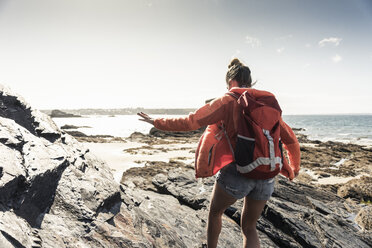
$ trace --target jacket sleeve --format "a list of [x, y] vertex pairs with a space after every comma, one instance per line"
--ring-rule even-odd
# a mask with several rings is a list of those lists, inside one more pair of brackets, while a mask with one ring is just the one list
[[299, 173], [300, 167], [301, 157], [300, 152], [300, 148], [299, 143], [292, 129], [282, 120], [280, 120], [280, 134], [284, 147], [287, 151], [288, 152], [289, 164], [292, 169], [293, 169], [295, 174]]
[[166, 131], [188, 131], [195, 130], [201, 127], [216, 123], [221, 120], [222, 120], [224, 116], [226, 96], [216, 99], [200, 108], [194, 112], [185, 117], [175, 118], [158, 118], [154, 120], [154, 126], [158, 129]]

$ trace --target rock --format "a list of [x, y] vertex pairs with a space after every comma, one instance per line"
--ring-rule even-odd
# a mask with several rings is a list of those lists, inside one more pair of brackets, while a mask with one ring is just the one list
[[186, 247], [179, 234], [167, 229], [156, 219], [139, 209], [131, 199], [120, 189], [119, 184], [115, 182], [112, 173], [105, 164], [94, 156], [81, 144], [65, 132], [61, 132], [51, 119], [46, 115], [30, 107], [23, 99], [4, 87], [0, 86], [0, 230], [0, 247], [111, 247]]
[[146, 137], [146, 135], [140, 132], [134, 132], [127, 138], [132, 139], [142, 139]]
[[[360, 235], [359, 231], [349, 219], [350, 214], [345, 206], [345, 201], [332, 192], [324, 189], [318, 189], [310, 185], [292, 182], [278, 176], [273, 196], [266, 206], [257, 226], [261, 240], [261, 247], [371, 247], [371, 238], [368, 234]], [[178, 203], [194, 210], [194, 214], [208, 210], [210, 196], [214, 182], [213, 178], [195, 180], [193, 171], [182, 168], [177, 168], [155, 175], [152, 181], [158, 194], [150, 193], [144, 188], [142, 194], [134, 190], [131, 194], [144, 197], [137, 198], [137, 205], [159, 216], [161, 220], [168, 220], [167, 225], [172, 226], [169, 220], [177, 217], [168, 217], [179, 210], [180, 206], [171, 202], [177, 199]], [[240, 199], [232, 206], [226, 210], [225, 215], [238, 224], [240, 223], [240, 213], [243, 203]], [[126, 192], [135, 187], [131, 182], [131, 178], [127, 176], [122, 182], [126, 188]], [[155, 213], [165, 203], [169, 213], [164, 214]], [[231, 226], [224, 226], [222, 231], [238, 232], [238, 229]], [[200, 233], [195, 226], [184, 224], [189, 229], [196, 233]], [[162, 204], [157, 200], [153, 200], [161, 198], [166, 202]], [[144, 184], [140, 184], [135, 188], [138, 190]], [[220, 243], [226, 242], [221, 236]], [[237, 247], [241, 244], [234, 243], [233, 247]], [[187, 210], [182, 210], [186, 217]], [[202, 234], [199, 239], [198, 245], [201, 241]], [[206, 216], [202, 217], [206, 222]], [[225, 217], [224, 222], [228, 222]]]
[[193, 131], [182, 132], [178, 132], [174, 131], [175, 132], [164, 131], [157, 129], [154, 127], [150, 130], [149, 134], [156, 137], [166, 138], [167, 137], [192, 137], [196, 136], [199, 137], [204, 132], [205, 128], [206, 127], [203, 127], [197, 130]]
[[295, 132], [306, 131], [306, 129], [304, 128], [293, 128], [292, 126], [292, 130]]
[[[20, 97], [1, 86], [0, 93], [0, 247], [66, 247], [71, 248], [94, 247], [201, 247], [206, 241], [205, 229], [210, 195], [214, 182], [214, 178], [201, 179], [195, 180], [192, 166], [176, 161], [168, 163], [152, 162], [141, 168], [133, 168], [124, 174], [121, 185], [117, 184], [107, 166], [75, 139], [67, 133], [60, 131], [51, 118], [32, 108]], [[262, 247], [371, 247], [372, 239], [368, 232], [361, 232], [349, 218], [354, 207], [347, 207], [347, 201], [328, 190], [301, 183], [290, 182], [278, 176], [273, 196], [266, 206], [257, 226]], [[238, 201], [227, 210], [223, 219], [223, 227], [219, 243], [221, 247], [241, 247], [241, 239], [239, 224], [242, 201]], [[358, 152], [352, 147], [347, 147], [351, 152]], [[148, 142], [153, 142], [154, 136]]]
[[372, 201], [372, 177], [371, 177], [364, 176], [359, 179], [354, 179], [349, 181], [340, 187], [339, 188], [337, 192], [337, 195], [344, 198], [349, 198], [347, 197], [358, 199], [364, 201]]
[[61, 125], [61, 129], [65, 130], [68, 129], [72, 129], [87, 128], [92, 128], [88, 126], [82, 126], [68, 125], [67, 124], [62, 126]]
[[72, 130], [66, 130], [65, 132], [75, 137], [87, 137], [89, 136], [84, 133], [80, 131]]
[[52, 110], [50, 116], [50, 117], [55, 118], [65, 118], [78, 117], [82, 117], [79, 115], [77, 115], [69, 113], [59, 110]]
[[300, 146], [301, 152], [301, 167], [312, 171], [316, 171], [320, 174], [324, 175], [328, 174], [339, 177], [355, 177], [362, 174], [369, 175], [372, 173], [372, 153], [369, 149], [365, 149], [361, 146], [353, 144], [346, 144], [338, 142], [316, 142], [309, 140], [306, 136], [297, 134], [296, 136], [301, 144]]
[[28, 103], [26, 103], [22, 97], [16, 94], [11, 92], [10, 89], [3, 87], [5, 86], [0, 85], [0, 117], [7, 118], [14, 121], [19, 125], [28, 130], [31, 134], [42, 137], [52, 142], [61, 137], [61, 135], [55, 123], [46, 115], [42, 113], [31, 108]]
[[363, 207], [358, 213], [355, 219], [355, 220], [363, 229], [368, 230], [372, 230], [372, 206], [370, 205]]

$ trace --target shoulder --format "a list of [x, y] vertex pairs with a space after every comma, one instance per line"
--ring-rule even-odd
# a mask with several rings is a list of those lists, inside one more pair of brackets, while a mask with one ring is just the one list
[[225, 93], [223, 96], [216, 98], [209, 102], [207, 105], [213, 106], [218, 107], [216, 106], [221, 106], [229, 104], [231, 102], [237, 101], [236, 100], [236, 98], [235, 98], [231, 95], [229, 93]]

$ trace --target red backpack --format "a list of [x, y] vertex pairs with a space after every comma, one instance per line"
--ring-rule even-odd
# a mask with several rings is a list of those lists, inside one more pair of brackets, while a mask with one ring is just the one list
[[282, 144], [280, 138], [280, 127], [281, 109], [274, 95], [268, 92], [253, 89], [249, 89], [241, 94], [234, 92], [228, 92], [231, 96], [235, 97], [242, 110], [242, 117], [238, 127], [236, 146], [234, 152], [234, 156], [238, 171], [249, 178], [258, 179], [268, 179], [276, 176], [280, 171], [283, 165], [283, 159]]

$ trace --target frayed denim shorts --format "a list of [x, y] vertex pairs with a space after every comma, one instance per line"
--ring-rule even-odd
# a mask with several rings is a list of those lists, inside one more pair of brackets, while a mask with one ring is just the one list
[[237, 170], [235, 163], [231, 163], [220, 170], [217, 175], [217, 183], [230, 195], [237, 199], [240, 199], [247, 196], [255, 200], [268, 200], [271, 196], [274, 190], [275, 178], [263, 180], [250, 179], [240, 174]]

